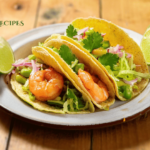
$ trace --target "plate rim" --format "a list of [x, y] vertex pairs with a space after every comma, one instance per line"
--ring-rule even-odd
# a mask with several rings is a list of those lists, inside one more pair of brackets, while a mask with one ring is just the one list
[[[52, 122], [54, 123], [50, 122], [52, 123], [48, 123], [41, 121], [34, 120], [33, 118], [27, 118], [27, 116], [22, 116], [16, 112], [14, 112], [10, 110], [3, 105], [1, 103], [0, 101], [1, 108], [2, 107], [6, 110], [13, 114], [14, 115], [15, 115], [19, 117], [24, 118], [31, 121], [38, 122], [39, 122], [46, 125], [50, 125], [65, 126], [74, 128], [75, 126], [75, 128], [78, 127], [86, 127], [84, 126], [91, 128], [90, 126], [92, 126], [93, 129], [93, 126], [103, 127], [105, 125], [103, 124], [108, 124], [107, 127], [110, 123], [111, 126], [111, 124], [113, 125], [117, 123], [117, 122], [119, 123], [123, 122], [123, 119], [124, 117], [121, 118], [120, 121], [118, 120], [105, 123], [99, 124], [101, 123], [94, 123], [81, 125], [81, 124], [76, 125], [70, 124], [59, 124]], [[23, 35], [29, 34], [35, 31], [43, 29], [50, 28], [58, 26], [66, 26], [66, 27], [70, 24], [68, 23], [58, 23], [60, 24], [56, 24], [48, 25], [32, 29], [22, 33], [13, 37], [8, 40], [9, 43], [12, 43], [16, 38], [20, 38], [20, 36], [25, 36]], [[150, 107], [149, 105], [148, 107], [147, 107], [141, 111], [131, 116], [129, 115], [126, 117], [125, 117], [127, 121], [132, 119], [136, 117], [137, 115], [138, 117], [138, 114], [142, 114], [148, 111], [149, 111]], [[140, 34], [134, 31], [128, 29], [122, 28], [126, 31], [128, 31], [141, 36]], [[0, 79], [2, 77], [1, 75]], [[33, 107], [32, 109], [34, 109]], [[115, 109], [114, 107], [113, 109]], [[80, 115], [82, 115], [81, 113]], [[135, 117], [133, 117], [134, 115]]]

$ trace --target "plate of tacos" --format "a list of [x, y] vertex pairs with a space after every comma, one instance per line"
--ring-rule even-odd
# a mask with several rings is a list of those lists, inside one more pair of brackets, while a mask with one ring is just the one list
[[122, 28], [107, 20], [90, 17], [88, 18], [78, 18], [69, 23], [50, 25], [34, 29], [19, 35], [13, 38], [8, 41], [14, 52], [15, 60], [12, 71], [9, 74], [0, 76], [0, 95], [0, 105], [10, 112], [25, 119], [31, 120], [39, 124], [59, 126], [87, 128], [111, 125], [131, 119], [149, 109], [149, 103], [150, 87], [149, 82], [150, 74], [143, 54], [139, 46], [142, 38], [142, 35], [130, 30]]

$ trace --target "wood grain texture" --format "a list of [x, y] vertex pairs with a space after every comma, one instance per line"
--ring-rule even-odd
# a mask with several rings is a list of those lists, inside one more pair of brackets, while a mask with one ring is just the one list
[[130, 29], [142, 34], [144, 33], [146, 29], [150, 24], [150, 1], [148, 0], [114, 0], [116, 1], [108, 0], [101, 0], [102, 8], [102, 18], [109, 20], [113, 22], [122, 27]]
[[[2, 23], [0, 26], [0, 36], [4, 37], [4, 38], [8, 39], [18, 34], [33, 28], [34, 26], [36, 14], [37, 7], [38, 5], [38, 1], [22, 0], [14, 0], [12, 1], [8, 0], [2, 1], [4, 0], [0, 0], [0, 21], [4, 22], [5, 21], [19, 21], [23, 20], [24, 24], [24, 26], [18, 26], [15, 24], [16, 25], [4, 26]], [[0, 150], [4, 150], [9, 147], [9, 139], [11, 135], [10, 134], [11, 123], [12, 117], [11, 117], [7, 114], [1, 111], [0, 112], [0, 144]]]
[[150, 146], [150, 132], [149, 128], [150, 124], [150, 112], [147, 117], [143, 116], [138, 118], [137, 119], [130, 122], [115, 126], [104, 129], [100, 129], [96, 130], [93, 131], [93, 150], [134, 150], [149, 150]]
[[[147, 118], [143, 116], [137, 119], [130, 122], [119, 125], [116, 126], [103, 129], [94, 130], [93, 133], [93, 147], [92, 145], [93, 150], [144, 150], [148, 150], [150, 147], [150, 132], [149, 128], [150, 124], [150, 113], [148, 113]], [[134, 1], [126, 0], [117, 0], [113, 1], [109, 0], [101, 0], [102, 7], [101, 14], [102, 18], [109, 20], [118, 25], [135, 31], [139, 33], [143, 34], [150, 23], [150, 13], [149, 9], [150, 5], [150, 1], [146, 0], [132, 0]]]
[[[77, 150], [75, 149], [88, 150], [92, 149], [95, 150], [122, 150], [126, 149], [131, 150], [149, 150], [150, 146], [150, 112], [147, 117], [148, 118], [143, 117], [124, 124], [102, 129], [93, 130], [93, 132], [89, 131], [66, 131], [56, 130], [40, 127], [17, 120], [14, 120], [14, 123], [8, 147], [9, 150], [17, 150], [15, 149], [24, 150], [52, 150], [56, 149], [67, 150]], [[99, 17], [99, 0], [89, 0], [91, 1], [83, 0], [41, 0], [39, 10], [37, 14], [38, 1], [20, 0], [4, 1], [0, 0], [1, 3], [0, 8], [0, 14], [1, 20], [23, 20], [25, 25], [21, 26], [0, 27], [0, 31], [1, 35], [7, 39], [27, 30], [31, 29], [36, 26], [41, 26], [49, 24], [65, 22], [69, 22], [78, 17], [83, 17], [94, 16]], [[138, 32], [143, 34], [145, 30], [149, 24], [150, 20], [150, 13], [149, 9], [150, 5], [150, 0], [135, 0], [131, 1], [127, 0], [114, 0], [116, 1], [108, 0], [100, 0], [102, 4], [102, 18], [109, 20], [121, 26]], [[0, 149], [4, 150], [6, 148], [7, 142], [9, 135], [9, 130], [11, 117], [10, 117], [3, 113], [0, 113], [0, 141], [1, 139]], [[38, 16], [36, 21], [36, 15]]]
[[15, 149], [24, 150], [55, 150], [59, 149], [64, 150], [78, 150], [76, 149], [85, 150], [90, 150], [90, 142], [91, 132], [89, 131], [70, 131], [51, 129], [47, 128], [29, 124], [27, 123], [20, 122], [19, 120], [15, 120], [14, 127], [12, 131], [12, 133], [11, 140], [9, 146], [9, 150], [17, 150]]
[[78, 17], [85, 17], [92, 16], [99, 17], [99, 0], [42, 0], [41, 2], [39, 14], [38, 20], [37, 22], [37, 26], [41, 26], [51, 24], [58, 23], [69, 22]]
[[[29, 150], [52, 150], [56, 149], [69, 150], [74, 150], [78, 149], [83, 150], [90, 150], [91, 144], [91, 131], [69, 131], [55, 130], [37, 126], [22, 122], [22, 121], [15, 120], [14, 123], [10, 140], [9, 146], [8, 150], [14, 150], [19, 149], [24, 150], [28, 149]], [[82, 0], [83, 1], [78, 0], [74, 1], [75, 0], [41, 0], [40, 3], [39, 7], [39, 11], [37, 14], [38, 18], [35, 22], [35, 26], [40, 26], [55, 23], [65, 22], [69, 22], [75, 18], [78, 17], [99, 16], [99, 1], [97, 0], [90, 1]]]
[[5, 150], [6, 149], [9, 138], [10, 127], [11, 123], [11, 117], [5, 113], [0, 110], [0, 150]]
[[11, 23], [11, 25], [9, 25], [9, 22], [6, 23], [6, 25], [2, 25], [0, 28], [0, 36], [4, 37], [4, 38], [8, 39], [14, 36], [31, 29], [34, 27], [35, 19], [36, 19], [36, 15], [38, 4], [38, 0], [30, 1], [32, 0], [11, 0], [13, 1], [7, 0], [0, 0], [0, 21], [17, 21], [23, 21], [24, 25], [22, 26], [17, 25], [17, 23], [13, 25], [12, 26], [12, 22]]

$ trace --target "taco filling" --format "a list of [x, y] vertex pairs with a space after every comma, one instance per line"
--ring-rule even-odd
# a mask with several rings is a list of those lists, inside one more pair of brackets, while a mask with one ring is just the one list
[[14, 68], [12, 72], [11, 79], [12, 88], [17, 94], [20, 97], [35, 108], [41, 110], [53, 112], [58, 113], [65, 113], [76, 112], [89, 111], [90, 104], [89, 103], [75, 87], [70, 81], [61, 74], [58, 72], [53, 68], [48, 66], [49, 65], [44, 64], [44, 62], [39, 59], [34, 56], [36, 55], [29, 55], [27, 58], [18, 60], [13, 64]]
[[62, 40], [52, 39], [41, 47], [41, 43], [39, 47], [35, 47], [31, 50], [34, 52], [32, 53], [36, 55], [36, 51], [41, 51], [41, 49], [45, 49], [46, 50], [57, 59], [62, 66], [65, 70], [79, 87], [81, 87], [90, 98], [93, 103], [100, 109], [109, 110], [109, 107], [115, 102], [114, 95], [114, 91], [113, 86], [109, 79], [100, 67], [97, 68], [97, 66], [91, 59], [90, 61], [90, 57], [86, 55], [76, 47], [73, 45], [69, 43]]
[[73, 25], [69, 25], [66, 31], [67, 36], [71, 38], [77, 42], [102, 64], [111, 76], [116, 83], [118, 87], [118, 94], [127, 100], [131, 99], [133, 94], [133, 91], [138, 91], [138, 87], [137, 84], [143, 79], [149, 79], [150, 77], [149, 73], [145, 73], [137, 72], [136, 69], [141, 66], [137, 64], [134, 64], [133, 59], [134, 61], [134, 55], [131, 54], [126, 52], [125, 51], [123, 46], [118, 44], [115, 46], [110, 46], [110, 42], [108, 40], [104, 40], [105, 33], [103, 33], [95, 32], [93, 28], [86, 27], [82, 29], [74, 28], [74, 26]]

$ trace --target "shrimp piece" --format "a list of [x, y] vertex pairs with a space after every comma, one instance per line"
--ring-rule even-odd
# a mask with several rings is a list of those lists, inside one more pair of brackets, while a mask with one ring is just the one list
[[52, 68], [50, 68], [48, 69], [35, 72], [33, 75], [30, 75], [29, 80], [29, 87], [30, 91], [34, 94], [37, 100], [43, 101], [52, 100], [59, 96], [62, 91], [64, 84], [64, 80], [62, 75], [57, 72]]
[[[107, 100], [108, 96], [109, 96], [107, 88], [104, 83], [103, 83], [99, 80], [98, 82], [95, 76], [92, 76], [87, 72], [80, 69], [79, 68], [78, 75], [79, 77], [83, 83], [84, 86], [90, 94], [94, 100], [98, 103], [100, 103], [106, 100]], [[94, 81], [94, 80], [97, 82], [96, 84]]]
[[91, 75], [94, 82], [97, 83], [98, 83], [99, 80], [96, 76], [92, 75]]

